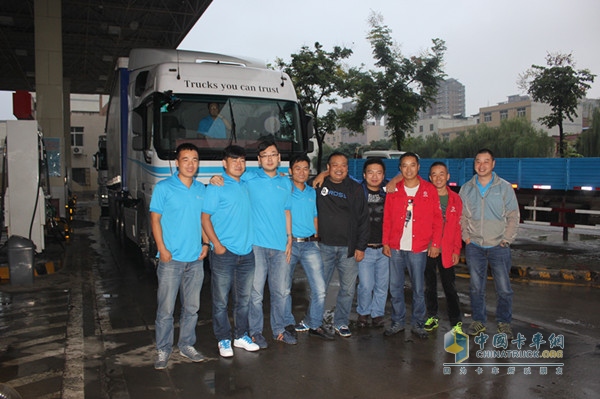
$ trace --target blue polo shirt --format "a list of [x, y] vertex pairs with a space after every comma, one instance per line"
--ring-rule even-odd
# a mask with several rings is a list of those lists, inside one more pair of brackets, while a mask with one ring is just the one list
[[293, 185], [291, 206], [292, 220], [292, 233], [294, 237], [302, 238], [309, 237], [317, 233], [314, 224], [314, 218], [317, 217], [316, 197], [316, 193], [314, 189], [306, 184], [305, 185], [303, 192]]
[[254, 171], [247, 171], [242, 175], [242, 179], [246, 181], [252, 204], [252, 215], [253, 227], [255, 234], [254, 244], [266, 248], [285, 251], [287, 243], [287, 236], [285, 210], [291, 210], [292, 182], [287, 176], [282, 176], [278, 173], [273, 178], [266, 174], [263, 169]]
[[199, 259], [202, 248], [201, 214], [206, 192], [206, 187], [195, 179], [189, 189], [179, 178], [178, 170], [175, 174], [161, 181], [155, 185], [150, 202], [150, 211], [161, 215], [160, 221], [162, 229], [163, 240], [167, 248], [171, 253], [174, 260], [182, 262], [191, 262]]
[[223, 174], [224, 186], [208, 185], [206, 195], [202, 212], [211, 215], [211, 221], [216, 234], [220, 242], [224, 246], [231, 252], [237, 255], [245, 255], [251, 252], [253, 243], [254, 236], [253, 232], [250, 200], [246, 183], [242, 181], [238, 182], [227, 174]]

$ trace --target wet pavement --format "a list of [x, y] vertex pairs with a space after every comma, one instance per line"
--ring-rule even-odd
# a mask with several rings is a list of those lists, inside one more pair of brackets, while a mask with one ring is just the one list
[[[440, 288], [440, 326], [424, 341], [406, 331], [392, 337], [383, 337], [383, 329], [357, 328], [352, 322], [353, 337], [324, 341], [300, 332], [297, 346], [270, 341], [268, 349], [253, 353], [234, 348], [235, 356], [230, 359], [220, 358], [212, 330], [210, 298], [210, 274], [206, 275], [201, 297], [196, 346], [207, 358], [206, 362], [194, 364], [181, 357], [175, 348], [166, 371], [153, 370], [156, 278], [153, 272], [145, 269], [137, 251], [132, 246], [120, 247], [104, 220], [98, 223], [80, 222], [71, 242], [50, 256], [60, 256], [62, 268], [56, 273], [36, 277], [33, 286], [15, 286], [0, 283], [0, 382], [16, 389], [23, 398], [188, 398], [209, 397], [268, 398], [298, 397], [307, 398], [509, 398], [596, 398], [600, 388], [597, 367], [600, 356], [600, 316], [597, 311], [600, 295], [597, 283], [599, 237], [592, 234], [572, 232], [569, 243], [562, 243], [562, 231], [537, 227], [522, 229], [521, 237], [513, 244], [514, 278], [513, 330], [527, 339], [520, 352], [535, 350], [534, 338], [539, 332], [545, 342], [538, 348], [545, 358], [486, 359], [476, 357], [480, 347], [471, 336], [469, 343], [469, 359], [459, 365], [445, 349], [444, 335], [449, 331], [443, 296]], [[297, 268], [293, 288], [294, 315], [300, 320], [308, 305], [308, 287], [302, 268]], [[522, 270], [568, 270], [590, 275], [590, 280], [538, 277], [518, 273]], [[482, 349], [491, 350], [495, 332], [493, 280], [488, 285], [488, 340]], [[457, 278], [457, 284], [463, 308], [465, 325], [469, 323], [468, 278]], [[327, 308], [331, 310], [338, 287], [334, 279], [327, 297]], [[411, 309], [411, 290], [407, 287], [407, 311]], [[264, 335], [270, 337], [267, 315]], [[564, 343], [551, 338], [564, 337]], [[389, 306], [385, 317], [389, 325]], [[461, 265], [458, 271], [467, 272]]]

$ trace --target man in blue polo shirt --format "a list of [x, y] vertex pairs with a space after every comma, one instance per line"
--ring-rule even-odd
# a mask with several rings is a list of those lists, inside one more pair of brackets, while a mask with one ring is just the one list
[[178, 346], [181, 355], [195, 362], [201, 362], [205, 357], [194, 348], [196, 337], [195, 331], [200, 303], [200, 293], [204, 275], [203, 262], [209, 249], [202, 245], [203, 235], [200, 217], [205, 195], [205, 186], [194, 179], [199, 166], [198, 148], [192, 144], [183, 143], [176, 150], [176, 165], [178, 170], [174, 175], [160, 182], [155, 186], [150, 205], [150, 217], [153, 236], [157, 245], [159, 262], [157, 269], [158, 284], [155, 334], [158, 354], [154, 369], [165, 369], [172, 351], [174, 331], [173, 326], [173, 314], [178, 292], [180, 292], [181, 304], [180, 328]]
[[254, 341], [262, 349], [267, 348], [268, 344], [262, 333], [264, 325], [263, 306], [263, 296], [265, 284], [268, 278], [270, 297], [270, 321], [274, 340], [290, 344], [296, 344], [295, 330], [292, 324], [286, 329], [285, 311], [291, 288], [289, 282], [291, 249], [292, 245], [291, 206], [292, 185], [289, 177], [280, 175], [277, 170], [280, 163], [280, 154], [274, 141], [266, 140], [258, 144], [258, 163], [260, 168], [257, 172], [246, 172], [242, 178], [247, 184], [252, 206], [252, 220], [255, 237], [253, 249], [256, 259], [256, 263], [249, 315], [250, 333]]
[[260, 348], [248, 336], [248, 312], [255, 265], [254, 254], [252, 250], [253, 236], [250, 201], [246, 184], [239, 179], [245, 171], [245, 151], [242, 147], [231, 145], [224, 149], [223, 166], [226, 172], [223, 176], [224, 182], [222, 186], [209, 185], [207, 189], [206, 198], [202, 211], [202, 222], [207, 236], [213, 246], [210, 259], [212, 277], [213, 327], [218, 343], [219, 352], [222, 357], [233, 357], [233, 351], [231, 347], [231, 327], [227, 311], [229, 294], [233, 290], [235, 332], [233, 346], [254, 352]]
[[[310, 305], [305, 320], [296, 325], [296, 331], [309, 331], [309, 335], [332, 341], [334, 337], [323, 325], [323, 318], [326, 289], [323, 264], [318, 244], [320, 240], [317, 233], [318, 221], [315, 190], [306, 183], [309, 177], [310, 169], [310, 159], [304, 154], [290, 160], [289, 172], [293, 183], [292, 200], [292, 254], [290, 264], [289, 286], [291, 287], [295, 265], [300, 262], [306, 274], [310, 289]], [[291, 309], [291, 297], [289, 297], [286, 308], [286, 324], [296, 324]]]

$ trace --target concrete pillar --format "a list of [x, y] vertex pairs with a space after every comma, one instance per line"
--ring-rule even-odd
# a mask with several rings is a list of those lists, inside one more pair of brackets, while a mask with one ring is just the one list
[[51, 175], [49, 181], [51, 197], [59, 200], [58, 209], [61, 215], [65, 217], [65, 187], [67, 175], [67, 152], [70, 148], [70, 131], [66, 131], [64, 107], [65, 99], [63, 85], [62, 21], [61, 14], [62, 4], [61, 0], [34, 0], [36, 97], [36, 113], [38, 122], [45, 138], [51, 138], [58, 142], [56, 149], [60, 155], [60, 165], [55, 165], [55, 176]]

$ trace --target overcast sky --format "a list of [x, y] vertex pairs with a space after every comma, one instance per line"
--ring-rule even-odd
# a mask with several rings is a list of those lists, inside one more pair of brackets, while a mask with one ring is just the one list
[[[466, 88], [466, 111], [468, 115], [477, 113], [479, 108], [505, 101], [510, 94], [522, 94], [516, 84], [520, 74], [533, 64], [544, 65], [547, 52], [573, 53], [577, 69], [588, 68], [593, 74], [600, 74], [600, 54], [598, 40], [600, 36], [600, 0], [509, 0], [499, 1], [477, 0], [300, 0], [215, 0], [181, 44], [180, 49], [209, 51], [249, 56], [271, 63], [279, 56], [286, 61], [304, 45], [312, 46], [317, 40], [329, 51], [336, 45], [351, 48], [355, 53], [346, 63], [351, 66], [365, 65], [372, 69], [373, 60], [370, 46], [365, 37], [369, 30], [367, 21], [371, 10], [382, 14], [386, 25], [392, 30], [391, 34], [405, 56], [417, 55], [432, 44], [431, 39], [440, 38], [446, 41], [445, 70], [447, 76], [459, 80]], [[0, 93], [0, 120], [13, 119], [10, 93]], [[600, 98], [600, 78], [596, 78], [587, 98]]]

